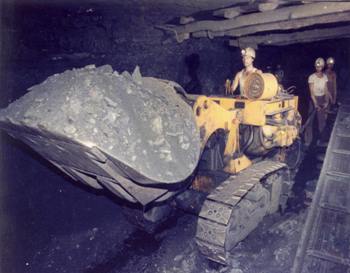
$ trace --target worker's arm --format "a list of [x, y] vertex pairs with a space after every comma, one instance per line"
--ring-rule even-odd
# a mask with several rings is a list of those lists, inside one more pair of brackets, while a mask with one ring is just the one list
[[329, 80], [328, 76], [324, 76], [326, 77], [326, 83], [324, 89], [325, 87], [324, 93], [325, 91], [325, 99], [326, 103], [321, 107], [324, 109], [328, 107], [330, 101], [332, 102], [333, 100], [332, 95], [329, 91]]
[[[329, 81], [327, 82], [328, 92], [329, 90], [333, 90], [332, 89], [334, 85], [332, 84], [334, 83]], [[333, 104], [334, 99], [333, 95], [329, 92], [327, 93], [329, 93], [330, 100]]]
[[239, 72], [236, 74], [230, 89], [230, 94], [233, 94], [234, 92], [237, 88], [239, 84], [239, 80], [241, 72]]
[[337, 95], [337, 78], [335, 73], [334, 75], [334, 82], [333, 80], [334, 87], [333, 85], [334, 90], [333, 88], [334, 92], [333, 103], [334, 104], [336, 103]]
[[328, 85], [326, 83], [325, 88], [325, 96], [326, 104], [321, 108], [327, 108], [329, 104], [330, 101], [332, 101], [332, 97], [328, 89]]

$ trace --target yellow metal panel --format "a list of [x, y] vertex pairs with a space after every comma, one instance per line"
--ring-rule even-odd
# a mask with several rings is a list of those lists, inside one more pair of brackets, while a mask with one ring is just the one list
[[272, 101], [268, 103], [267, 103], [266, 107], [265, 112], [267, 115], [272, 114], [276, 112], [282, 112], [285, 110], [297, 109], [295, 107], [295, 101], [292, 97], [291, 99], [279, 100]]
[[[245, 99], [238, 98], [218, 97], [210, 97], [209, 99], [216, 103], [226, 110], [228, 111], [239, 110], [243, 112], [243, 118], [242, 123], [245, 124], [260, 126], [265, 124], [266, 120], [265, 117], [264, 108], [268, 101], [264, 101], [262, 100], [256, 101]], [[244, 109], [236, 109], [235, 106], [236, 103], [244, 104]]]
[[291, 98], [285, 99], [263, 100], [252, 100], [237, 98], [222, 97], [216, 96], [218, 97], [209, 97], [206, 99], [210, 100], [218, 105], [222, 108], [228, 111], [232, 111], [236, 109], [235, 106], [236, 103], [243, 105], [244, 103], [244, 109], [237, 109], [242, 111], [243, 118], [242, 121], [243, 124], [258, 126], [262, 126], [266, 124], [266, 115], [272, 115], [281, 112], [292, 110], [297, 110], [298, 104], [298, 97], [295, 96]]
[[227, 164], [224, 170], [229, 173], [234, 174], [235, 174], [251, 166], [252, 162], [244, 155], [243, 155], [240, 157], [235, 159], [231, 159]]
[[196, 120], [197, 125], [200, 130], [201, 134], [202, 149], [204, 149], [206, 143], [209, 138], [215, 131], [219, 129], [223, 129], [228, 131], [231, 129], [232, 123], [236, 116], [236, 113], [232, 111], [228, 111], [212, 100], [212, 99], [205, 96], [201, 96], [197, 98], [196, 102], [193, 107], [193, 109]]
[[239, 124], [238, 120], [233, 120], [232, 125], [227, 138], [226, 145], [224, 152], [225, 157], [226, 156], [230, 156], [239, 149], [239, 137], [238, 130]]
[[[239, 98], [219, 97], [220, 96], [213, 97], [199, 96], [194, 105], [193, 109], [197, 125], [201, 133], [202, 150], [203, 150], [210, 136], [219, 129], [225, 130], [227, 134], [227, 139], [224, 154], [227, 160], [225, 170], [226, 171], [234, 174], [250, 166], [252, 162], [244, 155], [234, 159], [232, 155], [239, 153], [239, 124], [259, 126], [265, 126], [265, 134], [269, 137], [273, 137], [273, 144], [281, 147], [290, 146], [297, 136], [298, 132], [296, 125], [284, 125], [278, 123], [284, 120], [294, 121], [297, 113], [298, 97], [280, 98], [269, 100], [252, 100]], [[266, 126], [266, 116], [272, 116], [274, 122], [278, 124]], [[287, 113], [287, 115], [283, 115], [280, 113]]]
[[243, 114], [243, 124], [259, 126], [262, 126], [266, 124], [265, 107], [265, 106], [267, 102], [265, 101], [256, 101], [246, 100], [246, 102]]

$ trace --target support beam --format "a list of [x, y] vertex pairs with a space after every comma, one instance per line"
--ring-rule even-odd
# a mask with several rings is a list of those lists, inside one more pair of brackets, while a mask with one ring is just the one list
[[193, 17], [189, 16], [181, 16], [179, 22], [181, 25], [187, 24], [195, 21], [195, 19]]
[[271, 23], [251, 26], [239, 28], [233, 30], [225, 31], [214, 32], [210, 31], [204, 31], [196, 32], [192, 33], [192, 37], [197, 37], [195, 38], [204, 37], [209, 37], [211, 38], [227, 36], [234, 37], [239, 37], [253, 34], [261, 32], [279, 30], [288, 30], [297, 29], [310, 26], [321, 24], [325, 24], [345, 22], [350, 22], [350, 11], [341, 13], [326, 15], [315, 17], [299, 19], [289, 21], [285, 21], [276, 23]]
[[[330, 2], [329, 0], [301, 0], [303, 1], [299, 1], [305, 4], [308, 4], [318, 2]], [[348, 2], [345, 0], [332, 0], [331, 2]]]
[[259, 11], [264, 12], [274, 10], [284, 3], [286, 1], [274, 0], [270, 0], [272, 1], [267, 1], [269, 2], [259, 4], [258, 7]]
[[345, 35], [341, 36], [336, 36], [325, 38], [327, 37], [319, 37], [312, 39], [306, 39], [308, 38], [298, 41], [293, 42], [295, 43], [282, 42], [276, 43], [275, 46], [284, 46], [299, 43], [308, 43], [320, 41], [331, 39], [345, 39], [350, 38], [350, 35]]
[[223, 17], [227, 19], [231, 19], [243, 14], [247, 13], [256, 12], [258, 11], [258, 4], [250, 4], [252, 5], [242, 6], [237, 6], [229, 8], [221, 9], [217, 10], [213, 12], [213, 15], [219, 17]]
[[173, 26], [173, 31], [179, 34], [184, 33], [191, 33], [201, 31], [222, 32], [250, 26], [281, 22], [289, 22], [291, 18], [296, 19], [311, 19], [314, 17], [339, 13], [346, 11], [350, 11], [350, 2], [324, 2], [320, 3], [317, 3], [287, 7], [261, 13], [256, 13], [240, 16], [229, 20], [213, 21], [208, 20], [206, 21], [200, 21], [181, 26]]
[[251, 26], [236, 29], [225, 32], [219, 33], [213, 33], [212, 36], [225, 36], [238, 37], [252, 34], [265, 31], [282, 30], [286, 30], [297, 29], [310, 26], [317, 25], [335, 23], [346, 22], [350, 22], [350, 12], [345, 12], [339, 13], [313, 17], [309, 18], [305, 18], [273, 23]]
[[[291, 1], [277, 0], [271, 0], [267, 1], [258, 1], [248, 4], [249, 5], [237, 6], [216, 10], [213, 13], [214, 16], [219, 17], [223, 17], [227, 19], [231, 19], [243, 14], [251, 13], [260, 11], [263, 12], [273, 10], [284, 5], [287, 5], [291, 3]], [[262, 2], [263, 3], [258, 3], [258, 2]]]
[[265, 31], [284, 30], [288, 30], [297, 29], [305, 27], [323, 24], [337, 23], [344, 22], [350, 22], [350, 10], [346, 12], [344, 12], [324, 15], [320, 16], [316, 16], [305, 18], [290, 20], [273, 23], [269, 23], [265, 24], [249, 26], [235, 29], [224, 32], [214, 33], [213, 32], [212, 36], [227, 36], [238, 37], [252, 34]]
[[257, 44], [260, 45], [284, 45], [322, 40], [329, 39], [346, 37], [350, 37], [350, 25], [347, 26], [337, 27], [318, 29], [296, 32], [292, 33], [279, 34], [259, 35], [246, 37], [242, 37], [235, 40], [230, 40], [230, 45], [233, 46], [239, 47], [243, 45]]
[[235, 18], [243, 13], [243, 11], [241, 7], [231, 7], [233, 8], [229, 8], [217, 10], [213, 12], [213, 15], [219, 17], [223, 17], [229, 19]]

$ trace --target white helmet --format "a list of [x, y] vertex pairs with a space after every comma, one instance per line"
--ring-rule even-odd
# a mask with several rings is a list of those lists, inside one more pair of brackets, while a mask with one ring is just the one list
[[329, 57], [326, 62], [328, 64], [333, 64], [334, 66], [335, 61], [333, 57]]
[[256, 56], [255, 50], [253, 48], [249, 47], [246, 48], [241, 50], [241, 53], [242, 57], [245, 56], [249, 56], [253, 58], [254, 60]]
[[323, 58], [320, 57], [316, 59], [315, 62], [315, 66], [320, 66], [324, 67], [325, 66], [325, 62]]

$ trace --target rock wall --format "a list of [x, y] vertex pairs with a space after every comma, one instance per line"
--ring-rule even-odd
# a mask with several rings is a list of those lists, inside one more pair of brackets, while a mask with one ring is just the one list
[[17, 62], [17, 69], [16, 78], [26, 81], [29, 74], [36, 74], [29, 77], [28, 84], [19, 86], [15, 84], [14, 88], [21, 95], [24, 89], [33, 84], [41, 81], [51, 74], [61, 72], [66, 68], [79, 67], [89, 64], [110, 64], [116, 70], [121, 71], [125, 70], [132, 71], [136, 65], [140, 66], [142, 75], [163, 78], [175, 81], [184, 86], [191, 81], [185, 59], [192, 54], [199, 54], [198, 79], [205, 94], [223, 93], [225, 79], [231, 76], [234, 66], [231, 59], [233, 51], [221, 40], [212, 41], [207, 39], [192, 40], [179, 44], [154, 26], [161, 25], [175, 18], [174, 10], [166, 6], [156, 7], [109, 5], [98, 6], [94, 5], [49, 6], [41, 5], [30, 5], [23, 6], [6, 5], [4, 14], [2, 36], [4, 36], [2, 47], [2, 60], [10, 66], [14, 65], [9, 62]]

